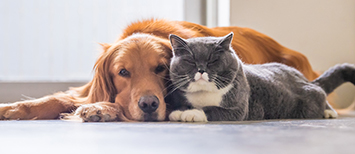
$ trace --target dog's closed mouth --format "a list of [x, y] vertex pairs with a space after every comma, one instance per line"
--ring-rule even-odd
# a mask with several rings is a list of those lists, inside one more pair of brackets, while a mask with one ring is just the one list
[[158, 114], [155, 112], [151, 113], [144, 113], [143, 117], [145, 122], [151, 122], [158, 121], [157, 116]]

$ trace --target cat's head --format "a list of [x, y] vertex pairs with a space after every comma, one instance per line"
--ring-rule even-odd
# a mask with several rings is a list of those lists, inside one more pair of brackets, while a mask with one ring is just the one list
[[173, 56], [170, 67], [170, 77], [175, 87], [187, 92], [192, 92], [207, 91], [214, 92], [228, 87], [234, 80], [239, 67], [238, 58], [231, 46], [231, 42], [233, 37], [233, 32], [223, 37], [202, 37], [187, 39], [186, 40], [175, 35], [170, 35], [170, 40], [173, 50]]

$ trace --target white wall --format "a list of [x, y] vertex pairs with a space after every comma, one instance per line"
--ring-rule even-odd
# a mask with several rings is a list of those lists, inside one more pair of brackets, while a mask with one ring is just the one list
[[10, 82], [39, 81], [86, 81], [90, 79], [92, 74], [92, 68], [96, 59], [99, 54], [99, 47], [96, 42], [105, 42], [110, 43], [115, 41], [122, 29], [130, 22], [145, 18], [159, 17], [174, 20], [183, 20], [184, 14], [183, 6], [185, 0], [176, 0], [172, 1], [160, 0], [52, 0], [0, 0], [0, 81]]
[[[270, 36], [283, 45], [287, 47], [300, 52], [306, 55], [314, 69], [320, 71], [324, 71], [336, 64], [345, 62], [355, 64], [355, 0], [231, 0], [231, 16], [230, 14], [231, 25], [245, 27], [249, 27]], [[339, 96], [336, 101], [341, 107], [345, 107], [354, 100], [355, 92], [354, 86], [350, 84], [346, 84], [337, 90]]]

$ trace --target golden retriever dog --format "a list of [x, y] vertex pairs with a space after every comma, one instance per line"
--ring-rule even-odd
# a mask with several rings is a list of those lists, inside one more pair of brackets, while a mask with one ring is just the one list
[[166, 119], [167, 109], [169, 102], [165, 102], [164, 98], [167, 93], [169, 61], [172, 56], [172, 51], [168, 38], [169, 34], [174, 34], [186, 39], [189, 38], [207, 36], [223, 36], [233, 31], [234, 35], [232, 46], [242, 60], [246, 63], [256, 64], [260, 63], [277, 62], [286, 64], [295, 68], [302, 72], [309, 80], [313, 80], [318, 76], [312, 69], [309, 62], [305, 56], [300, 53], [287, 48], [279, 44], [268, 36], [248, 28], [234, 27], [220, 27], [210, 28], [197, 24], [181, 21], [174, 21], [151, 19], [136, 22], [127, 26], [117, 41], [111, 44], [101, 44], [103, 48], [103, 52], [96, 62], [94, 69], [95, 70], [93, 79], [85, 85], [81, 87], [72, 88], [67, 91], [32, 100], [21, 101], [13, 103], [0, 105], [0, 119], [5, 120], [18, 119], [22, 120], [37, 119], [56, 119], [60, 117], [61, 113], [72, 113], [80, 117], [83, 121], [94, 122], [119, 121], [161, 121]]

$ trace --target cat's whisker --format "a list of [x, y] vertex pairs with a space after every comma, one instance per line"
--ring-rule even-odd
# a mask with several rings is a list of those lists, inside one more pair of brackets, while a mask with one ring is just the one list
[[[185, 81], [188, 80], [188, 78], [187, 74], [185, 78], [182, 78], [169, 85], [161, 91], [164, 91], [174, 86], [177, 87], [179, 86], [177, 85], [179, 85]], [[180, 85], [179, 87], [181, 87]]]
[[[231, 82], [233, 79], [232, 79], [225, 77], [217, 75], [214, 77], [221, 79], [223, 79], [223, 81]], [[229, 74], [231, 74], [230, 72]]]
[[173, 93], [175, 91], [183, 86], [191, 81], [191, 79], [187, 80], [186, 81], [181, 83], [181, 84], [177, 86], [172, 90], [168, 93], [166, 94], [164, 98], [165, 98], [169, 95]]
[[231, 83], [235, 81], [236, 79], [237, 78], [232, 79], [220, 76], [216, 75], [215, 78], [216, 78], [221, 82], [225, 84]]
[[217, 78], [214, 78], [214, 80], [216, 84], [217, 87], [220, 88], [224, 87], [224, 86], [223, 82], [219, 81], [221, 80]]
[[216, 77], [213, 77], [211, 78], [216, 85], [218, 88], [220, 84]]
[[182, 78], [175, 80], [177, 81], [172, 82], [172, 85], [177, 85], [182, 82], [188, 79], [188, 77], [182, 77]]
[[171, 83], [175, 86], [177, 86], [181, 84], [181, 83], [185, 83], [183, 82], [189, 80], [189, 81], [192, 79], [184, 78], [179, 80], [178, 80], [173, 83]]
[[221, 80], [229, 82], [233, 80], [226, 77], [218, 76], [217, 78], [221, 79]]
[[229, 83], [233, 80], [219, 76], [215, 76], [214, 79], [218, 79], [221, 83]]
[[[155, 75], [160, 78], [167, 80], [171, 81], [169, 80], [172, 80], [168, 77], [166, 77], [153, 73]], [[180, 75], [178, 76], [173, 76], [178, 79], [179, 79], [179, 80], [183, 78], [187, 78], [189, 76], [187, 75]]]
[[[218, 78], [214, 78], [216, 82], [216, 84], [219, 84], [219, 88], [224, 87], [226, 86], [222, 85], [224, 84], [220, 82], [222, 81], [218, 81], [219, 79]], [[238, 95], [236, 93], [232, 93], [229, 95], [233, 95], [235, 97]], [[233, 87], [229, 90], [233, 89], [237, 89], [236, 86], [231, 86]]]
[[175, 76], [182, 76], [175, 73], [170, 70], [169, 71], [171, 77], [172, 75]]
[[219, 89], [222, 87], [220, 83], [218, 82], [220, 81], [215, 80], [216, 87]]
[[174, 75], [171, 77], [178, 78], [188, 77], [188, 75]]

